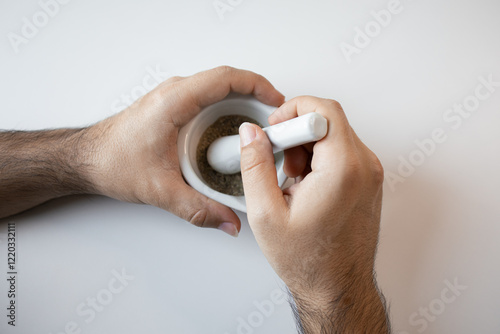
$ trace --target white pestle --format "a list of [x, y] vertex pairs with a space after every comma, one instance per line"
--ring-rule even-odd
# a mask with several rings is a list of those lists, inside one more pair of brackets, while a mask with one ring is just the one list
[[[264, 128], [262, 129], [267, 135], [272, 145], [273, 153], [280, 152], [284, 150], [311, 142], [317, 141], [321, 139], [326, 135], [328, 128], [327, 120], [322, 116], [316, 112], [312, 112], [275, 125]], [[240, 140], [239, 135], [235, 135], [218, 138], [209, 146], [207, 153], [207, 160], [211, 167], [216, 171], [223, 174], [233, 174], [240, 171]]]

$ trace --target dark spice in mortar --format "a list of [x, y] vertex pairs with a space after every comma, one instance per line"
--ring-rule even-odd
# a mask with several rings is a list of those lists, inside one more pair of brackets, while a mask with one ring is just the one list
[[210, 167], [207, 158], [207, 151], [211, 143], [221, 137], [239, 134], [239, 127], [242, 123], [247, 122], [253, 123], [263, 127], [258, 122], [248, 117], [239, 115], [229, 115], [227, 116], [223, 116], [218, 119], [210, 126], [206, 130], [201, 137], [197, 149], [197, 153], [196, 157], [199, 170], [204, 180], [210, 188], [222, 193], [235, 196], [240, 196], [244, 195], [241, 173], [232, 174], [228, 175], [217, 172]]

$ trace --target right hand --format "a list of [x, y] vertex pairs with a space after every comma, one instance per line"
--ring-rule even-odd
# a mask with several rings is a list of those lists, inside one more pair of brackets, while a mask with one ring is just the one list
[[285, 282], [295, 298], [318, 303], [317, 308], [326, 308], [332, 300], [346, 294], [352, 285], [356, 285], [359, 293], [377, 298], [373, 275], [374, 261], [378, 239], [382, 194], [383, 170], [379, 160], [361, 141], [350, 126], [340, 105], [336, 101], [305, 96], [292, 99], [281, 106], [268, 119], [273, 125], [310, 112], [317, 112], [327, 119], [329, 126], [327, 135], [318, 142], [289, 150], [285, 154], [285, 174], [296, 179], [296, 183], [282, 191], [278, 186], [271, 145], [265, 134], [257, 125], [245, 124], [240, 128], [241, 146], [241, 168], [249, 222], [258, 243], [264, 254], [277, 273]]

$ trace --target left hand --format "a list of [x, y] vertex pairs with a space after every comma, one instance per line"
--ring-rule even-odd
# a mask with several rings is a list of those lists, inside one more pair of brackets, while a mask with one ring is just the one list
[[231, 92], [254, 95], [257, 99], [266, 104], [278, 107], [284, 102], [284, 96], [280, 93], [263, 77], [252, 72], [240, 70], [223, 66], [188, 77], [174, 77], [164, 82], [123, 111], [88, 128], [85, 137], [89, 139], [81, 148], [82, 164], [87, 166], [84, 177], [89, 181], [97, 193], [130, 202], [150, 204], [165, 209], [197, 226], [218, 228], [234, 236], [238, 235], [241, 224], [236, 214], [229, 208], [201, 194], [185, 183], [180, 170], [177, 149], [177, 137], [180, 128], [186, 124], [205, 107], [223, 99]]

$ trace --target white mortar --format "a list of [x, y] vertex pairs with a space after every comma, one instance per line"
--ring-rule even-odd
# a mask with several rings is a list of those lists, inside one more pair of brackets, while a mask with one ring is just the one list
[[[235, 115], [241, 115], [249, 117], [255, 120], [264, 126], [269, 126], [267, 118], [276, 108], [263, 104], [254, 98], [249, 96], [241, 96], [231, 96], [217, 103], [204, 108], [202, 111], [180, 130], [178, 137], [178, 152], [181, 171], [188, 184], [201, 193], [212, 199], [236, 210], [246, 212], [245, 196], [234, 196], [221, 193], [209, 187], [203, 179], [199, 170], [196, 159], [197, 147], [200, 139], [205, 130], [217, 120], [220, 116]], [[287, 178], [283, 170], [284, 160], [284, 154], [282, 152], [275, 154], [277, 174], [279, 187], [283, 186]]]

